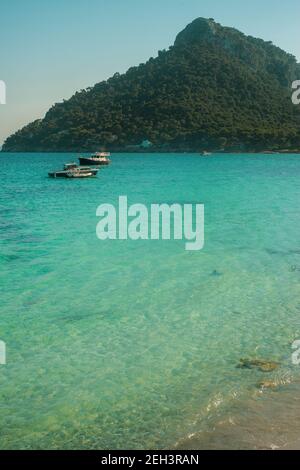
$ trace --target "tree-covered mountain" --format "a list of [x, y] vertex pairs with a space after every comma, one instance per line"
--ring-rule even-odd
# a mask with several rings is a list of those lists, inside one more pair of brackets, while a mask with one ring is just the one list
[[116, 74], [111, 78], [85, 90], [76, 93], [71, 99], [54, 105], [41, 120], [35, 121], [8, 138], [3, 147], [3, 151], [93, 151], [104, 147], [110, 150], [134, 149], [136, 145], [147, 139], [153, 144], [152, 150], [224, 150], [233, 151], [246, 150], [250, 151], [291, 149], [300, 149], [300, 108], [291, 103], [291, 82], [300, 78], [300, 66], [294, 57], [268, 42], [247, 36], [232, 28], [223, 27], [210, 19], [198, 18], [185, 28], [177, 37], [173, 46], [166, 51], [159, 51], [157, 58], [151, 58], [147, 63], [131, 68], [123, 75]]

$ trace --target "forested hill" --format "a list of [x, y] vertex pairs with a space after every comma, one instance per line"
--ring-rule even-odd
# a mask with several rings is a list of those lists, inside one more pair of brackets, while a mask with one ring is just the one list
[[247, 36], [232, 28], [223, 27], [210, 19], [198, 18], [185, 28], [177, 37], [174, 44], [169, 50], [159, 51], [157, 58], [150, 58], [147, 63], [131, 68], [123, 75], [116, 74], [111, 78], [85, 90], [76, 93], [71, 99], [54, 105], [43, 119], [35, 121], [8, 138], [3, 147], [3, 151], [92, 151], [104, 148], [115, 151], [135, 150], [142, 141], [149, 141], [148, 146], [151, 150], [176, 151], [224, 150], [229, 151], [293, 150], [300, 149], [300, 107], [291, 103], [291, 82], [300, 78], [300, 67], [295, 58], [268, 42]]

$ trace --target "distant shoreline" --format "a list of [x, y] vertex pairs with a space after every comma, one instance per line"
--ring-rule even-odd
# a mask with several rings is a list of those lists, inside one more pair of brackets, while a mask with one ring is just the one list
[[[225, 155], [232, 154], [237, 155], [241, 154], [258, 155], [293, 155], [300, 154], [300, 150], [290, 150], [268, 151], [269, 150], [263, 151], [238, 150], [231, 151], [210, 151], [212, 155]], [[204, 151], [184, 150], [170, 150], [156, 149], [152, 151], [148, 150], [138, 149], [140, 150], [130, 149], [125, 150], [109, 150], [115, 154], [181, 154], [192, 154], [199, 155]], [[92, 150], [61, 150], [57, 151], [53, 150], [42, 150], [10, 151], [0, 150], [0, 154], [39, 154], [43, 153], [45, 154], [49, 153], [54, 154], [89, 154], [93, 152]]]

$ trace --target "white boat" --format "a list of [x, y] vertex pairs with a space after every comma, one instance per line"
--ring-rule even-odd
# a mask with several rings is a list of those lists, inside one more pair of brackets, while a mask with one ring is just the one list
[[63, 170], [60, 170], [48, 173], [49, 177], [56, 178], [62, 177], [65, 178], [86, 178], [96, 176], [99, 170], [100, 169], [93, 169], [89, 167], [83, 166], [85, 167], [79, 166], [75, 163], [67, 163], [69, 164], [65, 164]]

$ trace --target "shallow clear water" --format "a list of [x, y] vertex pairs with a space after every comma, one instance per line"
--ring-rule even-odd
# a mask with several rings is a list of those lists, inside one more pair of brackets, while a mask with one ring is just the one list
[[[174, 446], [189, 435], [211, 429], [215, 422], [249, 399], [263, 400], [256, 383], [265, 379], [280, 382], [299, 380], [300, 368], [291, 364], [291, 343], [300, 337], [300, 243], [299, 239], [300, 157], [291, 155], [221, 155], [211, 158], [201, 158], [195, 155], [114, 155], [112, 165], [102, 170], [97, 178], [85, 180], [47, 179], [47, 172], [75, 158], [64, 154], [0, 154], [0, 243], [1, 289], [0, 338], [7, 343], [7, 366], [0, 366], [0, 448], [163, 448]], [[130, 203], [204, 203], [206, 212], [205, 247], [202, 252], [186, 252], [182, 241], [99, 241], [96, 237], [96, 207], [103, 202], [117, 203], [118, 195], [127, 195]], [[241, 357], [259, 357], [279, 361], [282, 367], [270, 374], [235, 368]]]

